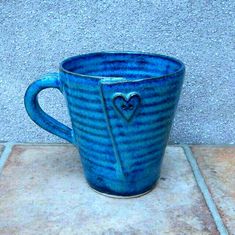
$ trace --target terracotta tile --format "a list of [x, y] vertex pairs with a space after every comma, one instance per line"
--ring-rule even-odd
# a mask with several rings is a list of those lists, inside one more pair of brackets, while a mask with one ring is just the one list
[[180, 147], [168, 147], [163, 165], [162, 176], [157, 187], [150, 193], [142, 197], [133, 199], [114, 199], [102, 196], [89, 188], [84, 179], [80, 162], [76, 155], [76, 150], [68, 145], [29, 146], [17, 145], [14, 149], [4, 169], [0, 182], [0, 234], [20, 234], [24, 235], [39, 234], [74, 234], [97, 235], [136, 234], [140, 235], [161, 234], [211, 234], [218, 234], [213, 221], [195, 181], [189, 165], [183, 151]]
[[231, 234], [235, 234], [235, 147], [216, 147], [196, 146], [191, 147], [193, 153], [196, 158], [203, 175], [216, 204], [224, 222], [227, 228]]

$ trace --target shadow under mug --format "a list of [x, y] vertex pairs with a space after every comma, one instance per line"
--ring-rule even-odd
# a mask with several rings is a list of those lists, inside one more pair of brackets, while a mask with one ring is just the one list
[[[142, 195], [150, 191], [155, 185], [160, 176], [160, 169], [181, 89], [185, 70], [183, 63], [176, 59], [162, 55], [133, 52], [97, 52], [68, 58], [61, 63], [59, 73], [48, 74], [31, 84], [25, 94], [25, 106], [28, 114], [35, 123], [46, 130], [70, 142], [78, 148], [85, 176], [89, 185], [97, 191], [107, 195], [121, 197], [130, 197]], [[47, 114], [40, 108], [37, 97], [38, 93], [45, 88], [57, 88], [65, 97], [72, 125], [72, 130]]]

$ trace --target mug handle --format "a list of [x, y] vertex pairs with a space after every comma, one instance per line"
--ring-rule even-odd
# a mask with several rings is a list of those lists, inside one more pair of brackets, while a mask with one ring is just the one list
[[41, 108], [38, 102], [38, 97], [37, 97], [40, 92], [41, 91], [47, 88], [55, 88], [62, 92], [61, 82], [60, 81], [59, 77], [59, 73], [52, 73], [44, 75], [41, 79], [40, 79], [32, 83], [28, 88], [25, 94], [24, 101], [25, 107], [28, 114], [31, 119], [39, 126], [49, 132], [57, 136], [66, 140], [71, 143], [73, 143], [73, 134], [72, 129], [59, 122], [44, 112]]

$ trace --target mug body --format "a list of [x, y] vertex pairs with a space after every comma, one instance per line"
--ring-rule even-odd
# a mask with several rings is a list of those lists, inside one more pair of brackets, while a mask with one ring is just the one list
[[72, 57], [62, 62], [60, 66], [60, 81], [63, 93], [65, 95], [72, 125], [73, 142], [79, 150], [86, 179], [90, 186], [97, 191], [108, 195], [128, 197], [141, 195], [151, 190], [155, 185], [160, 176], [161, 165], [180, 93], [184, 75], [184, 65], [176, 59], [160, 55], [140, 53], [110, 53], [100, 52]]

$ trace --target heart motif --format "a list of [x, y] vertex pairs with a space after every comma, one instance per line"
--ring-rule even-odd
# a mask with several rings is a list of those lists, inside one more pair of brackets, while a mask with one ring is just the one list
[[114, 95], [112, 100], [113, 102], [114, 107], [117, 112], [122, 118], [128, 122], [131, 121], [135, 114], [137, 110], [140, 106], [141, 102], [141, 98], [139, 94], [135, 92], [130, 92], [132, 93], [125, 94], [121, 93], [117, 93]]

